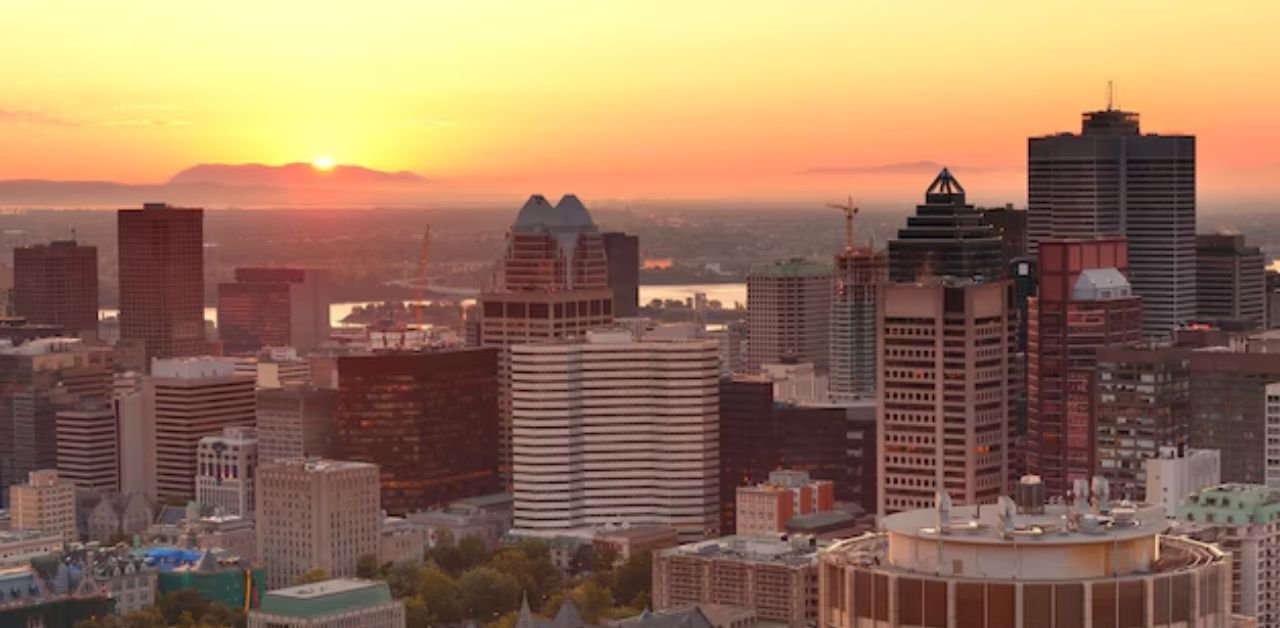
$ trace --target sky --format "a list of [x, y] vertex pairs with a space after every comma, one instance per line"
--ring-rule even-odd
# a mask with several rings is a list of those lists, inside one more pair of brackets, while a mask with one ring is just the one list
[[880, 168], [927, 161], [949, 166], [978, 201], [1023, 202], [1026, 137], [1078, 129], [1080, 112], [1104, 107], [1107, 81], [1114, 81], [1118, 106], [1142, 113], [1144, 131], [1198, 135], [1201, 200], [1266, 197], [1263, 186], [1280, 178], [1280, 45], [1274, 40], [1280, 2], [1119, 2], [743, 1], [334, 1], [9, 0], [1, 4], [0, 177], [159, 183], [194, 163], [286, 163], [326, 158], [388, 171], [410, 170], [438, 182], [442, 191], [500, 190], [609, 197], [719, 197], [920, 196], [931, 178], [928, 166]]

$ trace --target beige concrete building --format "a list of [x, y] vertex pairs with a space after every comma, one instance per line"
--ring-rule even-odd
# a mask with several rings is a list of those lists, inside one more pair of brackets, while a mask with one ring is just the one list
[[931, 506], [938, 490], [946, 490], [957, 504], [991, 503], [1007, 490], [1015, 459], [1011, 447], [1015, 430], [1016, 352], [1016, 317], [1008, 304], [1009, 292], [1007, 281], [983, 283], [955, 280], [938, 280], [926, 283], [883, 285], [878, 303], [879, 369], [877, 435], [878, 467], [878, 511], [880, 515]]
[[223, 515], [250, 518], [255, 510], [255, 477], [258, 464], [257, 437], [253, 427], [225, 427], [222, 434], [203, 437], [199, 442], [197, 452], [196, 501], [202, 505], [212, 507]]
[[828, 372], [830, 323], [833, 288], [833, 273], [830, 267], [797, 258], [754, 267], [747, 278], [747, 318], [748, 330], [747, 373], [758, 373], [764, 364], [788, 361], [813, 363], [818, 372]]
[[79, 489], [97, 492], [119, 492], [119, 449], [116, 414], [113, 406], [96, 404], [58, 411], [56, 416], [57, 466], [60, 477], [72, 482]]
[[340, 578], [354, 576], [359, 557], [379, 554], [381, 524], [379, 468], [373, 464], [315, 459], [292, 459], [261, 466], [258, 470], [258, 505], [256, 521], [259, 559], [266, 565], [268, 587], [273, 588], [288, 586], [299, 575], [313, 568], [323, 569], [331, 576]]
[[307, 386], [286, 386], [278, 389], [258, 390], [257, 395], [257, 428], [259, 457], [264, 463], [281, 459], [309, 457], [328, 457], [332, 455], [335, 427], [335, 415], [337, 404], [337, 390]]
[[60, 479], [56, 470], [41, 470], [29, 472], [29, 481], [25, 484], [10, 486], [10, 506], [11, 528], [17, 530], [36, 530], [59, 535], [67, 542], [77, 541], [75, 485], [68, 481]]
[[65, 540], [61, 535], [37, 530], [18, 530], [0, 532], [0, 568], [16, 566], [27, 566], [33, 558], [60, 552], [63, 548]]

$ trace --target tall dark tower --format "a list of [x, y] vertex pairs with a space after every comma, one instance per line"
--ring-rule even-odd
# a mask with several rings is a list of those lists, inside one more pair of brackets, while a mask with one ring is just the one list
[[98, 286], [97, 247], [79, 245], [74, 239], [14, 249], [14, 296], [16, 313], [31, 323], [62, 326], [69, 333], [97, 337]]
[[1039, 241], [1049, 238], [1086, 238], [1121, 235], [1129, 239], [1130, 279], [1134, 292], [1144, 299], [1143, 333], [1150, 338], [1166, 338], [1177, 325], [1196, 319], [1196, 247], [1195, 136], [1183, 135], [1144, 135], [1140, 133], [1139, 114], [1113, 109], [1109, 106], [1106, 110], [1084, 113], [1080, 134], [1065, 133], [1028, 139], [1028, 237], [1030, 254], [1035, 256]]
[[889, 279], [894, 282], [909, 283], [932, 277], [991, 280], [1003, 277], [1005, 273], [1003, 242], [992, 226], [983, 218], [983, 211], [965, 203], [965, 190], [945, 167], [926, 191], [925, 204], [917, 206], [916, 215], [908, 217], [906, 227], [899, 230], [897, 239], [889, 241]]
[[634, 317], [639, 315], [639, 281], [640, 257], [638, 236], [618, 232], [610, 232], [603, 235], [608, 267], [608, 284], [613, 293], [614, 313], [615, 317]]
[[120, 326], [121, 342], [135, 343], [141, 349], [142, 367], [149, 369], [151, 359], [199, 355], [206, 351], [203, 310], [203, 209], [173, 207], [160, 203], [148, 203], [141, 209], [122, 209], [118, 211]]

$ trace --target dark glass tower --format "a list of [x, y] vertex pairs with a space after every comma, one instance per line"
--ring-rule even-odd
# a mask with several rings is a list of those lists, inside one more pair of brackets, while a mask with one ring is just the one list
[[897, 239], [889, 241], [890, 281], [910, 283], [930, 277], [949, 277], [988, 280], [1004, 277], [1005, 270], [1003, 241], [992, 226], [983, 218], [983, 211], [965, 203], [965, 190], [945, 167], [927, 190], [925, 204], [917, 206], [916, 215], [907, 218], [907, 227], [899, 230]]

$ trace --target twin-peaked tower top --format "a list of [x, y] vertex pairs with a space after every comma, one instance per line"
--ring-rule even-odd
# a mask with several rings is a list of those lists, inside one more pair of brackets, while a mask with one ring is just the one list
[[577, 288], [608, 288], [608, 271], [604, 240], [587, 209], [575, 195], [568, 194], [553, 206], [541, 195], [532, 195], [520, 210], [509, 232], [503, 275], [505, 289], [516, 291], [540, 290], [555, 291]]

